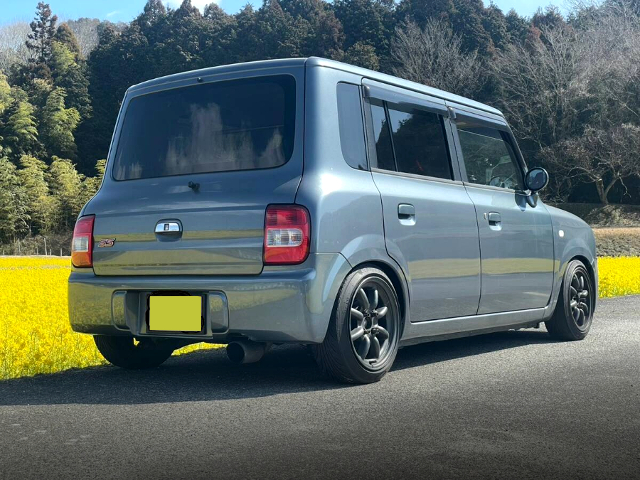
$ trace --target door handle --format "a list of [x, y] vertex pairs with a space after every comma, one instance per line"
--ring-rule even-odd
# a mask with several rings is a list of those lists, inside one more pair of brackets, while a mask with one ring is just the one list
[[501, 216], [499, 213], [495, 212], [489, 212], [487, 215], [487, 219], [490, 224], [497, 224], [501, 223]]
[[502, 229], [501, 219], [501, 215], [499, 213], [495, 212], [488, 212], [490, 213], [485, 213], [485, 218], [487, 219], [489, 226], [490, 229], [494, 230], [498, 230], [498, 231]]
[[172, 235], [181, 234], [182, 230], [182, 227], [180, 223], [181, 222], [169, 220], [162, 220], [156, 224], [154, 231], [157, 234], [168, 235]]
[[401, 219], [408, 219], [412, 217], [415, 217], [415, 208], [413, 205], [409, 204], [399, 204], [398, 207], [398, 217]]
[[398, 204], [398, 217], [401, 224], [406, 225], [415, 225], [416, 221], [415, 220], [415, 207], [410, 204]]

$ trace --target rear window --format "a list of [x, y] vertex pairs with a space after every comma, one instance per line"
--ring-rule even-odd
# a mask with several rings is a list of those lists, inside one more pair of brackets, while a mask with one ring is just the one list
[[113, 178], [117, 180], [127, 180], [189, 174], [272, 168], [285, 164], [292, 154], [295, 130], [295, 81], [292, 76], [282, 75], [204, 84], [168, 90], [138, 97], [131, 100], [126, 111], [114, 161]]

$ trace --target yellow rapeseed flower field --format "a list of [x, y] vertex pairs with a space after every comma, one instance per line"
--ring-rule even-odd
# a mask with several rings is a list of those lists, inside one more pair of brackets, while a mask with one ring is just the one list
[[[67, 298], [67, 282], [70, 271], [70, 258], [40, 257], [0, 257], [0, 380], [43, 373], [51, 373], [71, 368], [100, 365], [106, 363], [97, 350], [91, 336], [78, 334], [72, 331], [68, 321]], [[212, 348], [207, 344], [196, 344], [180, 349], [174, 354], [181, 354], [205, 347]]]
[[[67, 301], [67, 281], [70, 271], [69, 258], [42, 257], [38, 258], [24, 257], [0, 257], [0, 380], [43, 373], [51, 373], [71, 368], [99, 365], [106, 363], [97, 351], [91, 337], [73, 332], [68, 324]], [[632, 294], [640, 294], [640, 257], [626, 257], [610, 258], [599, 258], [600, 292], [602, 297]], [[205, 344], [199, 344], [180, 349], [177, 354], [185, 353], [200, 348], [212, 346]]]
[[599, 283], [599, 295], [603, 298], [619, 296], [625, 295], [640, 294], [640, 257], [601, 257], [598, 259]]

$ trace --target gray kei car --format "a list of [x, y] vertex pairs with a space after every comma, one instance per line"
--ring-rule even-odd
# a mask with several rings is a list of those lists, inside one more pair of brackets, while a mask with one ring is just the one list
[[93, 335], [98, 349], [111, 364], [126, 368], [158, 367], [179, 346], [199, 342], [226, 344], [229, 358], [237, 363], [257, 362], [272, 344], [296, 343], [309, 345], [322, 371], [342, 382], [363, 383], [378, 381], [391, 367], [401, 345], [540, 325], [543, 321], [553, 338], [582, 340], [590, 329], [596, 304], [598, 281], [594, 234], [579, 218], [544, 204], [536, 194], [549, 182], [545, 169], [528, 168], [502, 112], [471, 100], [387, 75], [320, 58], [265, 61], [217, 67], [163, 77], [132, 86], [125, 95], [115, 129], [102, 186], [79, 214], [72, 243], [73, 270], [69, 280], [69, 314], [73, 330]]

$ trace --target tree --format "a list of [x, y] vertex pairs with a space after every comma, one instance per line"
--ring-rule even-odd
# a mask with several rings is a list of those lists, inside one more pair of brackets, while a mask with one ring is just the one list
[[49, 169], [49, 177], [48, 182], [55, 201], [56, 223], [61, 231], [67, 231], [73, 226], [83, 204], [82, 184], [85, 177], [77, 172], [74, 165], [70, 160], [58, 158], [54, 156], [53, 161]]
[[344, 47], [348, 49], [358, 43], [371, 45], [377, 55], [387, 55], [390, 47], [390, 42], [395, 26], [395, 20], [393, 15], [394, 3], [386, 0], [336, 0], [333, 4], [333, 9], [337, 18], [343, 26], [345, 36]]
[[490, 65], [499, 82], [498, 104], [506, 113], [519, 138], [527, 143], [526, 147], [530, 150], [539, 150], [569, 137], [579, 129], [581, 105], [585, 103], [587, 92], [585, 84], [587, 75], [580, 60], [585, 58], [581, 51], [582, 47], [573, 32], [561, 26], [552, 28], [542, 27], [539, 38], [531, 37], [525, 45], [511, 45], [504, 51], [498, 53], [494, 62]]
[[65, 108], [65, 102], [66, 92], [60, 86], [53, 89], [48, 98], [42, 113], [43, 121], [41, 128], [42, 139], [50, 155], [63, 155], [75, 157], [76, 151], [75, 139], [73, 133], [79, 123], [80, 117], [78, 111], [74, 108]]
[[68, 24], [64, 23], [58, 27], [54, 36], [52, 45], [53, 47], [53, 43], [57, 42], [67, 47], [69, 51], [73, 54], [75, 60], [77, 61], [81, 55], [80, 50], [80, 46], [77, 39], [75, 35]]
[[6, 242], [15, 240], [15, 239], [28, 231], [28, 223], [29, 217], [27, 211], [27, 203], [24, 186], [21, 185], [16, 172], [16, 167], [10, 160], [3, 156], [0, 160], [0, 241]]
[[392, 44], [391, 51], [397, 62], [393, 69], [394, 74], [403, 78], [420, 83], [447, 90], [465, 96], [471, 96], [482, 88], [483, 83], [482, 64], [476, 52], [466, 53], [462, 51], [462, 39], [454, 33], [444, 22], [432, 19], [426, 22], [425, 28], [420, 28], [416, 23], [406, 22], [397, 28]]
[[49, 5], [43, 2], [39, 2], [37, 6], [36, 15], [35, 19], [30, 23], [31, 32], [26, 43], [27, 48], [31, 51], [33, 55], [32, 62], [38, 64], [46, 64], [50, 57], [53, 38], [56, 32], [57, 15], [52, 15]]
[[280, 4], [285, 12], [291, 15], [297, 24], [301, 36], [302, 44], [302, 55], [314, 55], [332, 58], [340, 58], [342, 54], [342, 49], [344, 38], [342, 26], [333, 12], [323, 0], [281, 0]]
[[7, 80], [6, 76], [0, 73], [0, 154], [2, 154], [3, 148], [3, 140], [2, 133], [4, 124], [3, 119], [3, 115], [4, 113], [12, 103], [11, 88]]
[[343, 60], [344, 62], [373, 70], [379, 70], [379, 59], [375, 52], [375, 48], [372, 46], [363, 42], [357, 42], [350, 47], [345, 53]]
[[552, 147], [544, 149], [543, 154], [549, 164], [560, 174], [594, 183], [601, 203], [608, 204], [610, 190], [621, 181], [624, 187], [624, 179], [633, 176], [640, 176], [640, 164], [636, 156], [640, 149], [640, 126], [625, 124], [608, 130], [587, 127], [583, 135], [563, 141]]
[[3, 135], [5, 143], [15, 155], [19, 155], [35, 151], [38, 147], [38, 134], [34, 112], [34, 108], [28, 100], [26, 93], [18, 87], [13, 87], [11, 90], [11, 102], [9, 106], [6, 110], [6, 115], [7, 119], [3, 129]]
[[14, 66], [23, 66], [27, 64], [31, 56], [30, 52], [26, 46], [27, 35], [31, 31], [29, 25], [25, 22], [16, 22], [0, 26], [0, 71], [5, 72], [7, 75]]
[[97, 46], [99, 38], [98, 35], [98, 30], [101, 24], [100, 20], [96, 19], [82, 18], [75, 20], [68, 20], [66, 23], [74, 34], [80, 49], [80, 56], [86, 60], [93, 49]]
[[54, 229], [54, 200], [49, 191], [49, 187], [46, 180], [47, 172], [47, 167], [46, 163], [32, 156], [24, 155], [20, 158], [20, 168], [17, 172], [20, 184], [25, 190], [25, 197], [27, 209], [29, 216], [29, 234], [50, 232]]
[[79, 52], [74, 52], [68, 47], [69, 42], [61, 42], [57, 40], [53, 42], [51, 61], [51, 69], [54, 85], [64, 89], [67, 95], [66, 100], [66, 104], [71, 108], [75, 108], [80, 115], [80, 119], [85, 121], [91, 114], [91, 100], [89, 94], [89, 83], [86, 73], [86, 66], [79, 58]]
[[511, 9], [507, 14], [505, 18], [510, 41], [511, 44], [523, 44], [527, 37], [529, 30], [529, 23], [523, 18], [519, 16], [515, 9]]

